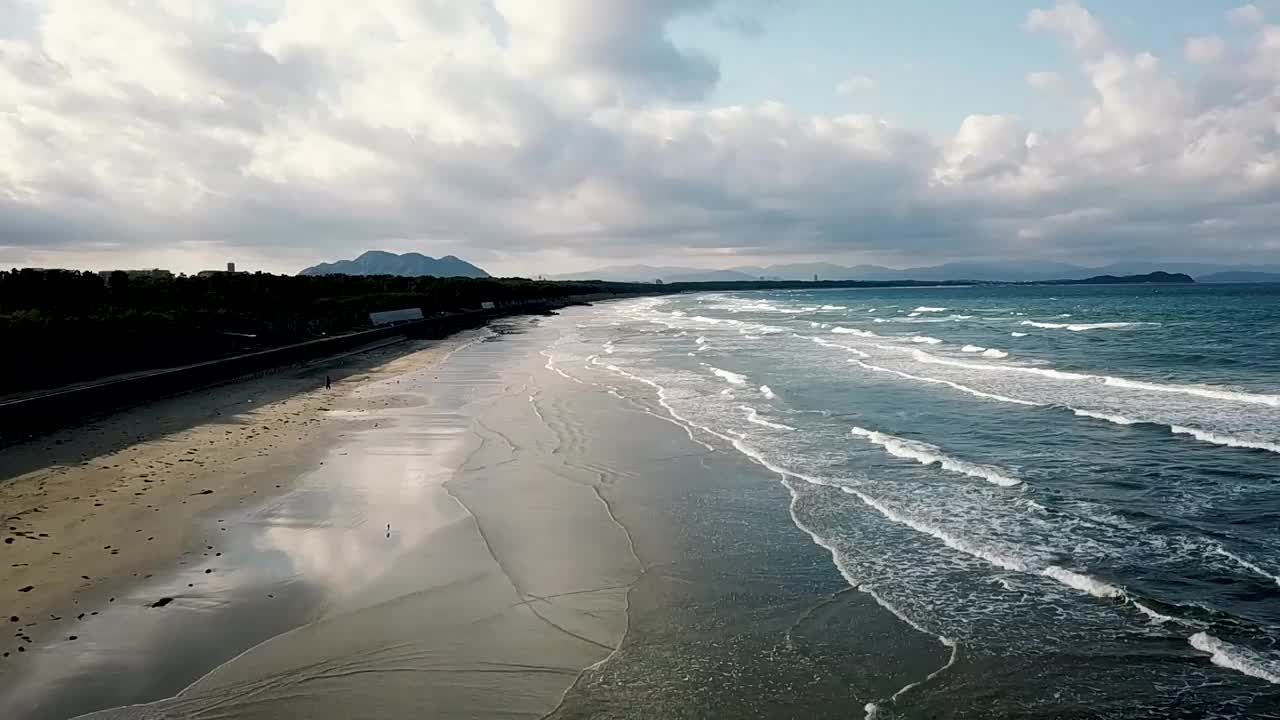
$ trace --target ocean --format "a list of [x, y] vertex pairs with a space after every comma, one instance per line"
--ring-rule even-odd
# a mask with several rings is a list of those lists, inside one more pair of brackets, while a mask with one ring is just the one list
[[[737, 453], [776, 478], [790, 521], [828, 557], [850, 592], [895, 616], [911, 634], [866, 650], [867, 663], [913, 669], [848, 714], [876, 717], [1280, 717], [1280, 300], [1280, 286], [1018, 286], [702, 293], [604, 303], [549, 324], [559, 330], [541, 351], [548, 372], [634, 403], [682, 429], [695, 444]], [[749, 671], [764, 675], [784, 670], [762, 655]], [[840, 629], [846, 643], [874, 631], [856, 624]], [[583, 685], [576, 694], [606, 696], [617, 689]], [[708, 658], [684, 657], [677, 662], [692, 667]]]

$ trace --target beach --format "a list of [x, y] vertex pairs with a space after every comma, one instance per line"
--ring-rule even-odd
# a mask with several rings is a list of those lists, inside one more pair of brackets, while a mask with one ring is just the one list
[[[873, 610], [839, 592], [845, 587], [823, 553], [789, 523], [785, 488], [758, 465], [700, 440], [647, 405], [555, 372], [540, 352], [555, 336], [539, 319], [520, 318], [410, 351], [402, 348], [364, 359], [328, 393], [312, 384], [326, 369], [226, 386], [154, 404], [45, 440], [38, 452], [64, 447], [83, 464], [31, 470], [5, 484], [7, 493], [40, 510], [28, 528], [49, 538], [23, 539], [21, 567], [9, 569], [8, 585], [32, 584], [17, 612], [26, 652], [11, 654], [0, 676], [0, 710], [14, 718], [107, 717], [275, 716], [402, 717], [429, 710], [436, 717], [642, 716], [654, 701], [667, 702], [669, 716], [695, 716], [716, 704], [742, 702], [726, 680], [750, 668], [649, 667], [636, 705], [598, 690], [615, 686], [614, 669], [649, 665], [682, 646], [739, 642], [745, 658], [761, 652], [798, 654], [837, 607]], [[733, 538], [720, 523], [694, 522], [688, 514], [723, 502], [740, 502], [747, 517], [764, 507], [778, 537]], [[172, 417], [179, 430], [131, 444], [119, 434], [149, 418]], [[820, 681], [801, 663], [794, 678], [770, 672], [770, 682], [804, 685]], [[787, 551], [786, 584], [760, 559]], [[284, 383], [297, 393], [273, 399], [262, 392]], [[163, 494], [133, 496], [162, 477]]]
[[[1080, 289], [1074, 305], [1097, 301], [1095, 330], [1046, 327], [1064, 301], [1032, 288], [1026, 297], [958, 290], [882, 290], [876, 296], [719, 294], [639, 299], [564, 309], [558, 316], [510, 318], [434, 343], [411, 344], [154, 403], [4, 456], [28, 464], [4, 489], [41, 513], [19, 514], [22, 559], [10, 570], [7, 602], [22, 603], [10, 654], [0, 666], [0, 716], [17, 718], [358, 717], [694, 718], [1135, 717], [1271, 717], [1280, 677], [1265, 643], [1275, 586], [1266, 527], [1267, 453], [1270, 394], [1142, 379], [1140, 366], [1119, 381], [1018, 362], [1036, 351], [1127, 354], [1146, 328], [1173, 328], [1167, 319], [1119, 318], [1115, 307], [1209, 301]], [[1206, 438], [1160, 429], [1156, 413], [1202, 413]], [[1132, 481], [1135, 466], [1164, 481], [1160, 494]], [[1235, 533], [1196, 537], [1190, 528], [1227, 521]], [[42, 470], [35, 459], [58, 449], [64, 461]], [[165, 477], [155, 495], [131, 495]]]

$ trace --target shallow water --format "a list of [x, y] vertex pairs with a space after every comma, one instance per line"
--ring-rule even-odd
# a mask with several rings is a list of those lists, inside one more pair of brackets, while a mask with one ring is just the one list
[[862, 586], [937, 645], [955, 650], [942, 671], [877, 711], [907, 716], [1140, 717], [1276, 717], [1280, 709], [1280, 503], [1280, 288], [1267, 286], [1203, 287], [1028, 287], [701, 294], [600, 305], [545, 351], [555, 371], [648, 400], [713, 445], [727, 445], [786, 476], [794, 495], [793, 520], [831, 554], [850, 584]]

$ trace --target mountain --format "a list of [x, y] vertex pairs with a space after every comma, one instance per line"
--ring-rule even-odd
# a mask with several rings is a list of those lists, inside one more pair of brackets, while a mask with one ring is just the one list
[[407, 253], [400, 255], [383, 251], [367, 251], [354, 260], [342, 260], [331, 263], [323, 263], [301, 270], [298, 275], [324, 275], [335, 274], [358, 275], [391, 275], [411, 277], [429, 276], [434, 277], [459, 277], [486, 278], [490, 275], [480, 268], [451, 255], [437, 259], [417, 253]]
[[1199, 281], [1207, 283], [1280, 283], [1280, 273], [1253, 271], [1223, 271], [1200, 276]]

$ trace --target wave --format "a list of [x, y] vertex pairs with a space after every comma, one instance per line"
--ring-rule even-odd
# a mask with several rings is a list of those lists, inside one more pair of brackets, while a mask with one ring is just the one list
[[818, 309], [825, 311], [831, 311], [844, 310], [848, 308], [846, 306], [830, 305], [824, 305]]
[[949, 457], [938, 447], [923, 442], [910, 440], [858, 427], [852, 427], [851, 433], [885, 449], [889, 453], [897, 457], [911, 459], [923, 465], [937, 464], [944, 470], [980, 479], [1004, 487], [1011, 487], [1021, 484], [1021, 481], [992, 466], [973, 463]]
[[[607, 370], [649, 386], [655, 389], [658, 403], [671, 417], [665, 418], [655, 413], [650, 413], [654, 417], [670, 422], [685, 430], [690, 440], [700, 445], [712, 453], [716, 450], [713, 446], [697, 438], [694, 434], [692, 428], [698, 426], [680, 414], [670, 404], [667, 400], [666, 388], [654, 381], [631, 373], [613, 364], [603, 364], [598, 359], [592, 361], [592, 365], [603, 365]], [[723, 435], [715, 434], [723, 439]]]
[[1243, 439], [1183, 426], [1174, 425], [1169, 427], [1173, 433], [1192, 436], [1201, 441], [1229, 447], [1244, 448], [1262, 450], [1275, 453], [1280, 453], [1280, 444], [1264, 441]]
[[767, 399], [771, 400], [776, 399], [776, 395], [771, 389], [768, 385], [761, 385], [759, 390], [763, 396]]
[[730, 371], [725, 370], [711, 366], [707, 366], [713, 374], [725, 380], [733, 385], [746, 385], [748, 380], [747, 376]]
[[1124, 592], [1120, 588], [1087, 575], [1068, 570], [1056, 565], [1051, 565], [1041, 570], [1039, 574], [1053, 579], [1071, 588], [1082, 591], [1099, 598], [1121, 598], [1126, 597]]
[[755, 408], [744, 405], [739, 407], [739, 409], [747, 412], [747, 420], [752, 423], [775, 429], [791, 431], [797, 430], [794, 427], [780, 423], [776, 423], [763, 419]]
[[943, 342], [942, 340], [934, 337], [926, 336], [912, 336], [911, 342], [919, 344], [924, 344], [935, 345]]
[[979, 353], [984, 352], [986, 348], [979, 346], [968, 344], [961, 348], [961, 352], [968, 353]]
[[868, 370], [893, 374], [904, 378], [932, 384], [944, 385], [976, 397], [1025, 406], [1038, 407], [1039, 403], [986, 392], [948, 380], [910, 374], [905, 372], [882, 367], [866, 363], [860, 360], [850, 360], [854, 363]]
[[1249, 650], [1232, 645], [1204, 632], [1198, 632], [1191, 636], [1188, 641], [1191, 646], [1197, 650], [1210, 654], [1210, 660], [1214, 665], [1235, 671], [1274, 684], [1280, 685], [1280, 670], [1274, 661], [1267, 661]]
[[1077, 416], [1097, 419], [1116, 424], [1125, 426], [1138, 424], [1142, 421], [1132, 419], [1118, 415], [1074, 408], [1068, 408]]
[[1135, 600], [1133, 604], [1139, 611], [1148, 616], [1153, 624], [1162, 624], [1170, 622], [1181, 622], [1176, 618], [1160, 613], [1145, 605]]
[[1150, 324], [1152, 323], [1126, 322], [1075, 323], [1054, 323], [1030, 321], [1021, 321], [1021, 325], [1045, 329], [1064, 329], [1074, 332], [1079, 332], [1102, 329], [1119, 329]]
[[981, 353], [983, 357], [998, 359], [1000, 359], [1008, 357], [1008, 352], [993, 348], [988, 348]]
[[1228, 558], [1245, 568], [1280, 585], [1280, 576], [1271, 573], [1252, 562], [1233, 553], [1218, 545], [1214, 547], [1215, 552]]
[[1028, 336], [1028, 333], [1020, 332], [1015, 332], [1017, 331], [1009, 333], [1013, 337], [1024, 337]]
[[857, 348], [828, 341], [822, 338], [816, 337], [811, 337], [812, 341], [824, 347], [836, 348], [845, 350], [861, 358], [870, 358], [869, 354]]
[[1280, 395], [1260, 394], [1190, 385], [1171, 385], [1095, 374], [1068, 372], [1051, 369], [1013, 365], [989, 365], [963, 362], [934, 356], [920, 350], [914, 350], [914, 356], [917, 361], [924, 363], [946, 365], [981, 371], [1032, 374], [1056, 380], [1093, 382], [1115, 387], [1173, 394], [1184, 394], [1199, 397], [1273, 406], [1280, 406]]
[[872, 332], [858, 329], [854, 329], [837, 326], [830, 331], [834, 334], [844, 334], [872, 338], [880, 336]]
[[1027, 572], [1027, 564], [1020, 559], [1003, 554], [995, 549], [957, 537], [930, 525], [907, 513], [895, 509], [855, 488], [843, 486], [840, 489], [847, 494], [853, 495], [891, 521], [903, 525], [923, 534], [933, 537], [952, 549], [971, 556], [1010, 571]]
[[913, 312], [918, 313], [926, 313], [945, 312], [950, 308], [942, 307], [919, 306], [915, 308]]

